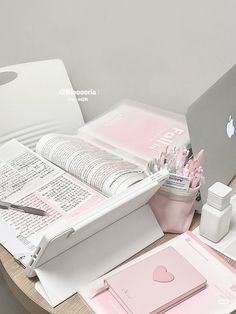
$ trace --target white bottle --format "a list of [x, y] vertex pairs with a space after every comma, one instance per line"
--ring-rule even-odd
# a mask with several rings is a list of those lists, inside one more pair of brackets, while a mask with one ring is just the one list
[[[208, 193], [213, 191], [214, 191], [214, 199], [211, 194], [210, 203], [209, 200], [209, 196], [207, 202], [203, 207], [202, 210], [200, 226], [199, 231], [202, 236], [212, 241], [213, 242], [217, 242], [221, 240], [228, 232], [232, 213], [232, 206], [230, 203], [230, 196], [232, 189], [228, 187], [221, 183], [217, 183], [212, 186], [208, 189]], [[222, 189], [228, 189], [226, 195], [224, 195], [224, 200], [222, 200], [222, 193], [219, 193], [219, 187], [221, 185]], [[220, 197], [220, 202], [218, 201]], [[213, 205], [217, 204], [218, 206]], [[218, 205], [221, 204], [221, 206]]]

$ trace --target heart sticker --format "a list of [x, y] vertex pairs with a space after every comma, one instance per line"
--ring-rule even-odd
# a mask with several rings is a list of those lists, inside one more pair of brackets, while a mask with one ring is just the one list
[[165, 266], [158, 266], [154, 271], [153, 276], [153, 280], [162, 283], [167, 283], [173, 281], [175, 279], [174, 275], [170, 272], [168, 272]]

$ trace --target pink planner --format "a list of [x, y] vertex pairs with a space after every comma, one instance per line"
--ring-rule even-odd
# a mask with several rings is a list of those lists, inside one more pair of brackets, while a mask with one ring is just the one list
[[150, 314], [162, 313], [172, 307], [185, 300], [206, 287], [206, 279], [180, 254], [172, 247], [167, 247], [161, 251], [125, 269], [120, 272], [105, 279], [104, 283], [111, 293], [124, 309], [127, 313], [144, 314]]
[[174, 145], [178, 148], [189, 144], [189, 137], [187, 125], [184, 116], [170, 112], [165, 111], [159, 108], [149, 106], [130, 100], [123, 100], [118, 105], [108, 112], [83, 126], [79, 129], [78, 133], [97, 141], [103, 145], [101, 146], [108, 145], [107, 148], [118, 150], [121, 154], [123, 153], [140, 158], [145, 161], [157, 156], [167, 145]]

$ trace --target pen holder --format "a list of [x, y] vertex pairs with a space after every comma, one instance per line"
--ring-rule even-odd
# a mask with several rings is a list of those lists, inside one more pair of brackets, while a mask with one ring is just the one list
[[191, 189], [191, 188], [187, 191], [177, 190], [173, 188], [163, 187], [153, 196], [149, 202], [150, 207], [151, 207], [153, 212], [163, 231], [163, 232], [176, 233], [182, 233], [188, 230], [191, 224], [195, 210], [194, 205], [199, 186], [197, 188]]

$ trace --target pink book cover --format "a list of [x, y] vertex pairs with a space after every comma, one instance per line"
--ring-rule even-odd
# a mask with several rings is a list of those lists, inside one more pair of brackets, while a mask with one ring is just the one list
[[87, 124], [78, 131], [82, 133], [120, 150], [145, 160], [152, 158], [162, 151], [165, 146], [170, 145], [174, 145], [178, 147], [189, 143], [189, 136], [186, 122], [184, 116], [165, 111], [160, 109], [135, 102], [134, 101], [126, 100], [112, 110], [102, 116]]
[[110, 277], [106, 278], [105, 283], [109, 288], [109, 290], [116, 300], [120, 303], [127, 313], [144, 314], [150, 314], [162, 313], [172, 307], [185, 300], [206, 287], [207, 281], [189, 262], [172, 247], [168, 247], [152, 256], [133, 265]]

